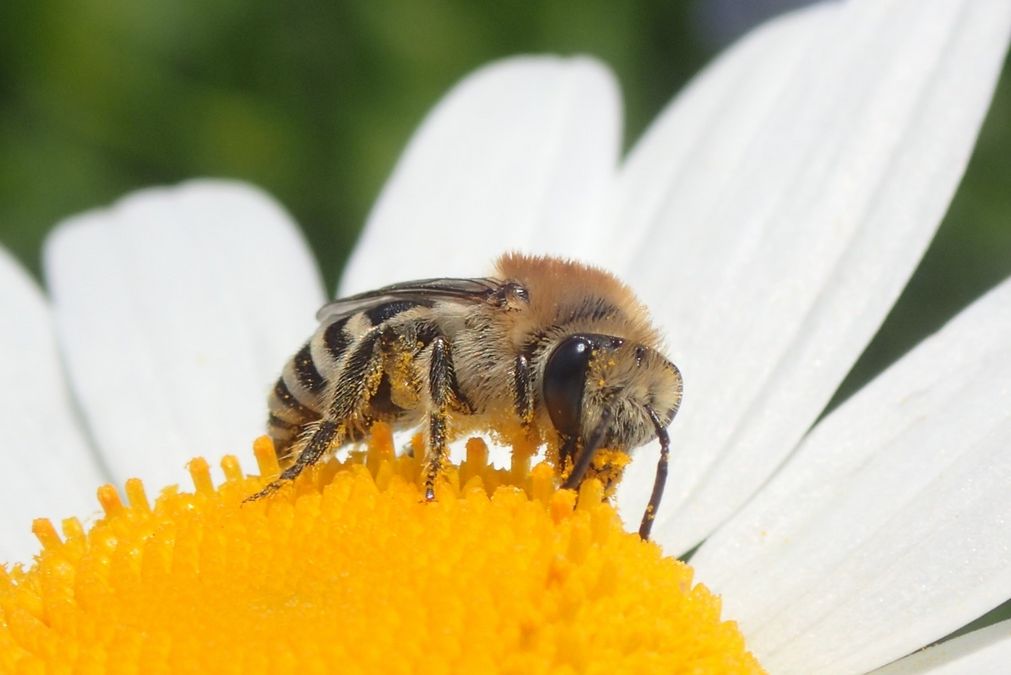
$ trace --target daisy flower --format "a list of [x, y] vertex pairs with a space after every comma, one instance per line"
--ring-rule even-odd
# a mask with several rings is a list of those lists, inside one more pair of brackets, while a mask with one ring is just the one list
[[[653, 538], [669, 556], [692, 550], [696, 578], [722, 597], [723, 616], [737, 622], [750, 650], [770, 672], [864, 672], [883, 666], [937, 640], [1011, 598], [1011, 392], [1011, 281], [996, 287], [822, 420], [828, 401], [899, 295], [942, 218], [963, 173], [1003, 63], [1011, 30], [1011, 7], [1003, 1], [915, 2], [821, 4], [771, 21], [738, 42], [693, 80], [622, 159], [618, 86], [605, 66], [589, 58], [520, 57], [489, 65], [465, 79], [437, 105], [413, 138], [376, 203], [338, 291], [348, 294], [411, 278], [482, 275], [496, 254], [509, 249], [574, 256], [609, 268], [630, 284], [650, 308], [685, 379], [685, 402], [671, 428], [672, 463]], [[27, 531], [31, 517], [92, 513], [95, 486], [136, 476], [153, 486], [183, 482], [187, 458], [237, 452], [261, 431], [265, 393], [287, 357], [313, 331], [313, 313], [326, 297], [311, 255], [288, 216], [268, 197], [246, 185], [199, 180], [176, 188], [141, 191], [106, 209], [71, 217], [53, 232], [45, 251], [48, 300], [8, 256], [0, 257], [0, 366], [9, 384], [3, 409], [8, 487], [3, 491], [0, 559], [25, 560], [39, 548]], [[1011, 660], [1011, 627], [1004, 622], [893, 663], [888, 673], [992, 671]], [[618, 508], [633, 530], [650, 491], [655, 456], [649, 447], [639, 450], [616, 495]], [[189, 464], [198, 495], [214, 490], [206, 464]], [[151, 512], [138, 482], [125, 487], [132, 510]], [[51, 526], [37, 522], [35, 533], [49, 551], [62, 546]], [[226, 485], [246, 480], [235, 459], [222, 464]], [[107, 515], [124, 511], [114, 491], [99, 492]], [[25, 626], [18, 608], [4, 601], [6, 627]], [[67, 549], [82, 541], [79, 523], [64, 526]], [[268, 517], [298, 523], [296, 505]], [[588, 514], [586, 531], [601, 532], [603, 516]], [[392, 462], [392, 450], [370, 450]], [[543, 617], [526, 617], [535, 632]]]

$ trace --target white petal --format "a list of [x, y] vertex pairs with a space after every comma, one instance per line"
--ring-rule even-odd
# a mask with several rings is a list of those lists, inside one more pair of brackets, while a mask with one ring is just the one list
[[1011, 455], [1008, 451], [1011, 423], [1011, 279], [981, 299], [818, 424], [780, 473], [736, 516], [703, 545], [692, 561], [699, 579], [723, 595], [726, 613], [740, 623], [750, 646], [772, 672], [849, 672], [876, 667], [944, 636], [1011, 597]]
[[[772, 23], [729, 52], [664, 115], [630, 159], [621, 208], [631, 241], [627, 279], [640, 290], [669, 335], [671, 354], [685, 376], [685, 403], [672, 427], [673, 458], [664, 509], [653, 532], [671, 553], [688, 549], [738, 509], [774, 471], [819, 414], [896, 299], [928, 243], [963, 172], [1002, 63], [1011, 21], [1011, 3], [906, 0], [823, 5]], [[653, 459], [634, 465], [621, 495], [626, 517], [634, 521], [649, 489]], [[683, 139], [667, 149], [675, 133]]]
[[0, 248], [0, 382], [4, 383], [0, 396], [0, 422], [4, 438], [0, 451], [4, 475], [3, 487], [0, 491], [0, 562], [27, 562], [40, 545], [31, 532], [32, 519], [47, 516], [58, 524], [61, 519], [73, 515], [83, 516], [97, 509], [95, 490], [104, 481], [97, 457], [90, 450], [78, 425], [59, 363], [49, 308], [36, 284], [4, 250]]
[[914, 675], [918, 674], [941, 675], [1005, 675], [1011, 662], [1011, 620], [999, 623], [977, 630], [913, 654], [879, 670], [874, 671], [874, 675]]
[[50, 238], [45, 248], [45, 267], [55, 305], [58, 334], [73, 383], [96, 439], [117, 482], [138, 475], [153, 486], [188, 480], [183, 466], [195, 454], [215, 458], [230, 452], [248, 460], [251, 440], [264, 431], [267, 392], [284, 364], [315, 328], [314, 313], [324, 299], [315, 263], [290, 218], [266, 194], [242, 184], [219, 181], [197, 181], [174, 188], [139, 191], [110, 207], [69, 218]]
[[423, 277], [484, 275], [497, 255], [511, 249], [589, 257], [602, 240], [598, 221], [602, 199], [615, 174], [620, 141], [620, 102], [614, 78], [604, 65], [590, 58], [519, 57], [493, 63], [466, 77], [436, 106], [414, 136], [385, 187], [345, 271], [341, 287], [343, 293], [372, 289], [393, 282]]

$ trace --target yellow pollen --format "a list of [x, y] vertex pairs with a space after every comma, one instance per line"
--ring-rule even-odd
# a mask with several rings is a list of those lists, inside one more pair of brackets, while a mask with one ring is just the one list
[[762, 673], [733, 622], [720, 620], [720, 600], [692, 578], [692, 569], [623, 529], [598, 480], [586, 481], [579, 493], [555, 490], [555, 474], [545, 463], [530, 469], [526, 451], [509, 470], [489, 467], [487, 446], [476, 438], [468, 443], [466, 461], [449, 469], [433, 503], [423, 502], [419, 459], [396, 456], [390, 430], [377, 424], [365, 450], [319, 464], [269, 498], [243, 504], [280, 470], [268, 439], [253, 444], [261, 476], [244, 475], [235, 456], [221, 461], [225, 481], [215, 486], [205, 459], [189, 462], [193, 492], [168, 487], [151, 503], [139, 479], [126, 481], [124, 498], [109, 484], [97, 490], [104, 515], [86, 531], [75, 517], [63, 521], [60, 534], [49, 520], [37, 519], [32, 527], [43, 548], [30, 569], [0, 567], [0, 673]]

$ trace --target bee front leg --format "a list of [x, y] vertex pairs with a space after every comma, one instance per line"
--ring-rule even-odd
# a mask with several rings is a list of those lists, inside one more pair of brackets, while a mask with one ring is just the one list
[[435, 497], [434, 486], [448, 453], [447, 425], [449, 409], [453, 407], [464, 412], [472, 412], [471, 407], [460, 391], [452, 359], [449, 341], [444, 336], [437, 336], [432, 342], [432, 349], [429, 373], [429, 387], [432, 406], [429, 415], [429, 431], [430, 445], [426, 468], [425, 493], [425, 501], [433, 501]]

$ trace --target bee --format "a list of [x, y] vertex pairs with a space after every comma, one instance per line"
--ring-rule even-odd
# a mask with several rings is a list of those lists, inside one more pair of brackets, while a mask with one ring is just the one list
[[603, 448], [625, 453], [657, 438], [661, 449], [652, 491], [638, 534], [647, 540], [666, 482], [669, 451], [668, 427], [680, 406], [683, 379], [677, 367], [660, 353], [660, 336], [634, 293], [610, 273], [571, 260], [509, 253], [496, 260], [494, 275], [483, 278], [437, 278], [401, 283], [336, 300], [318, 311], [319, 328], [286, 365], [269, 396], [268, 431], [285, 468], [278, 478], [249, 499], [265, 497], [340, 445], [362, 440], [376, 420], [389, 423], [395, 430], [423, 426], [428, 450], [425, 460], [425, 499], [431, 502], [451, 439], [470, 433], [491, 430], [503, 438], [526, 438], [546, 445], [563, 488], [577, 488], [589, 473], [596, 452]]

